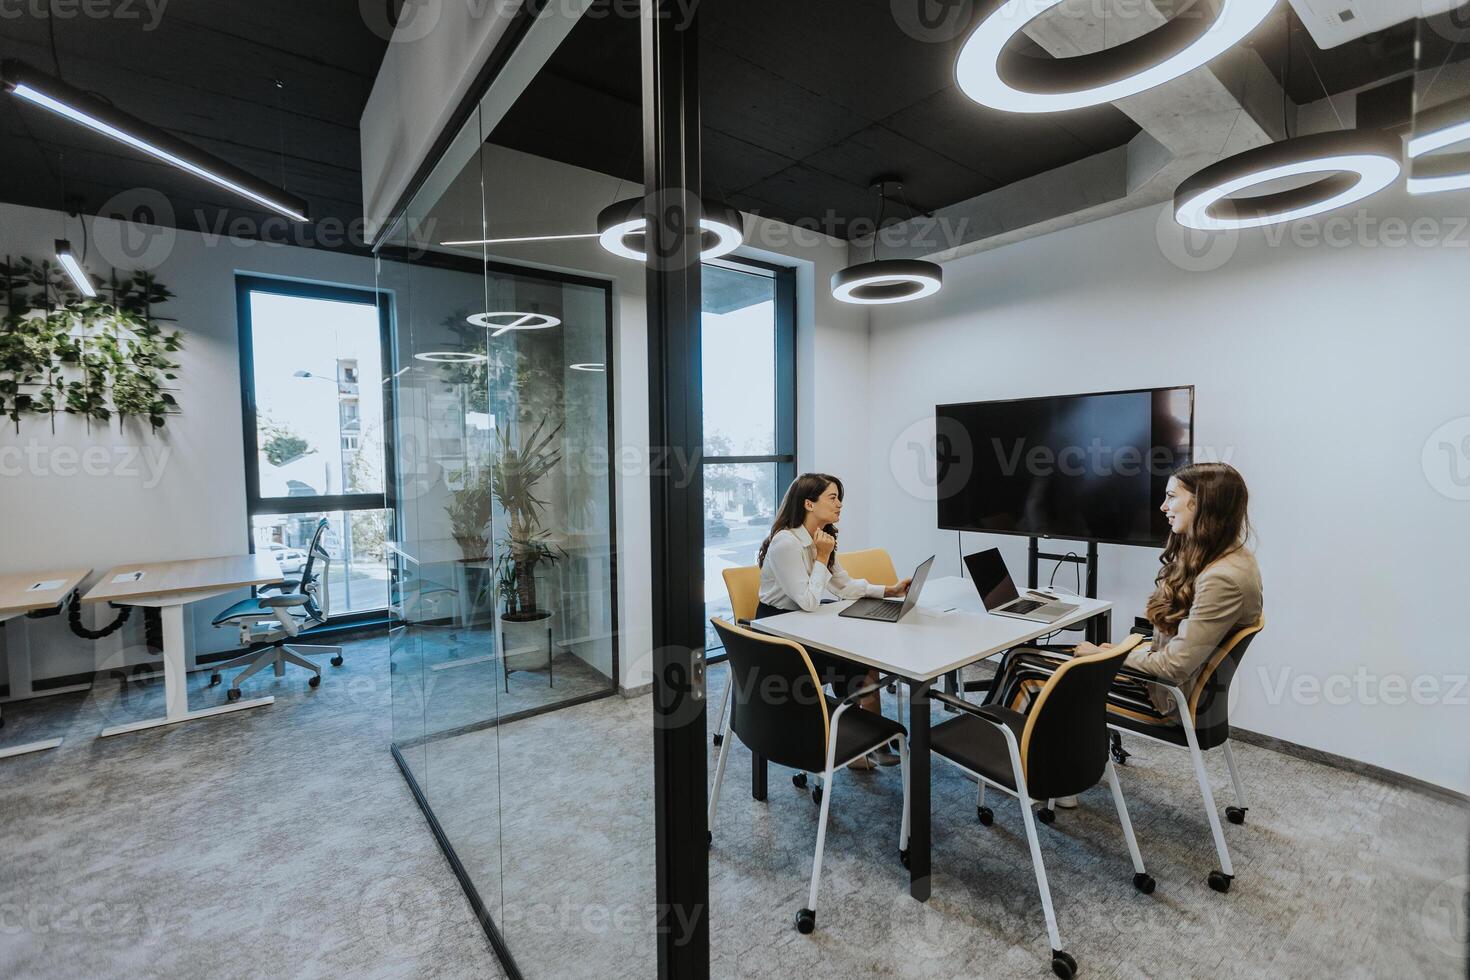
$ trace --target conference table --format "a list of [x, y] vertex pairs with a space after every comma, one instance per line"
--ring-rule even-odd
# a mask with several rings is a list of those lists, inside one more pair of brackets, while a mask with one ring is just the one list
[[121, 605], [159, 608], [162, 628], [165, 698], [165, 716], [104, 728], [99, 735], [106, 737], [272, 704], [274, 697], [254, 698], [191, 711], [188, 706], [186, 643], [183, 608], [186, 604], [226, 594], [237, 589], [283, 582], [280, 565], [270, 554], [249, 554], [199, 559], [122, 565], [109, 569], [80, 601], [84, 603], [108, 602]]
[[[90, 567], [40, 573], [23, 573], [0, 575], [0, 623], [28, 614], [58, 611], [65, 600], [90, 572]], [[25, 699], [32, 693], [28, 644], [13, 641], [7, 644], [7, 662], [10, 697], [15, 700]], [[53, 738], [0, 749], [0, 759], [54, 748], [62, 744], [62, 738]]]
[[[881, 675], [894, 675], [907, 683], [909, 704], [910, 782], [910, 820], [909, 863], [911, 896], [923, 902], [929, 898], [931, 883], [931, 818], [930, 691], [934, 683], [982, 660], [1027, 643], [1063, 627], [1086, 623], [1087, 639], [1100, 643], [1110, 640], [1112, 603], [1101, 599], [1069, 596], [1061, 597], [1079, 608], [1049, 625], [987, 613], [971, 580], [950, 577], [928, 580], [915, 608], [897, 624], [838, 616], [851, 601], [824, 604], [815, 612], [793, 612], [754, 620], [751, 627], [876, 669]], [[753, 761], [753, 796], [765, 799], [766, 761], [758, 756]]]

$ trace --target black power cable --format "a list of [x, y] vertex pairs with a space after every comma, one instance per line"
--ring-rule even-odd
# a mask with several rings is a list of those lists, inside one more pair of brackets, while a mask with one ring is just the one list
[[78, 593], [73, 592], [68, 609], [68, 624], [73, 633], [85, 639], [95, 640], [107, 637], [122, 627], [128, 620], [134, 607], [130, 606], [122, 606], [113, 622], [99, 630], [93, 630], [82, 626], [80, 616], [81, 611]]

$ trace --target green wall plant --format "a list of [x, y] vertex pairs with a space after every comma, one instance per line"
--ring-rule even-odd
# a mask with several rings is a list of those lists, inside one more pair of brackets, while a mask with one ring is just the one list
[[155, 309], [175, 295], [149, 273], [113, 274], [94, 299], [83, 298], [57, 263], [23, 257], [13, 262], [8, 258], [0, 267], [0, 410], [18, 429], [23, 418], [40, 414], [53, 418], [57, 412], [80, 415], [97, 423], [132, 417], [146, 420], [154, 432], [164, 426], [167, 416], [180, 411], [167, 383], [176, 379], [177, 363], [170, 356], [182, 348], [181, 332], [167, 328], [168, 318], [159, 316]]

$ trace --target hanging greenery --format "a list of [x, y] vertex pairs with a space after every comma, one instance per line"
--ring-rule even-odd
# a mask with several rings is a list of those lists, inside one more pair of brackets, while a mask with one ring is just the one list
[[145, 418], [154, 431], [164, 426], [166, 417], [180, 410], [168, 383], [175, 380], [178, 364], [169, 356], [182, 348], [181, 333], [164, 328], [169, 319], [157, 315], [156, 308], [174, 295], [146, 271], [120, 277], [114, 272], [95, 298], [83, 298], [57, 263], [23, 257], [13, 262], [8, 257], [0, 267], [0, 411], [19, 429], [23, 417], [35, 415], [54, 417], [59, 411], [104, 423], [114, 418]]

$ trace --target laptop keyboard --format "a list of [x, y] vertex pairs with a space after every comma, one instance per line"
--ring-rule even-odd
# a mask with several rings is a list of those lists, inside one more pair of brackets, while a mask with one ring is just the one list
[[894, 621], [898, 619], [902, 609], [901, 603], [877, 599], [864, 599], [859, 602], [855, 611], [867, 618]]
[[1025, 614], [1030, 612], [1047, 604], [1046, 603], [1027, 599], [1019, 599], [1005, 606], [1005, 612], [1021, 614]]

